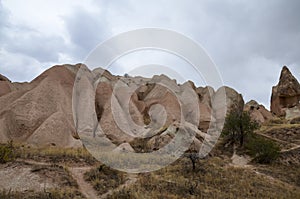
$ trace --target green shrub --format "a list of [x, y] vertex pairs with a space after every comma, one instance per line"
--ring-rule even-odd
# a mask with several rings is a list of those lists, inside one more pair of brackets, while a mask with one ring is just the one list
[[14, 158], [14, 153], [13, 146], [12, 142], [7, 143], [9, 144], [0, 144], [0, 163], [3, 164], [13, 160]]
[[271, 163], [277, 159], [279, 155], [280, 151], [280, 149], [278, 145], [272, 141], [261, 137], [256, 135], [252, 135], [254, 136], [249, 137], [246, 143], [245, 147], [250, 155], [254, 157], [254, 161], [255, 161], [262, 164], [267, 164]]
[[241, 113], [237, 110], [232, 110], [226, 117], [224, 127], [222, 131], [222, 135], [227, 141], [227, 143], [231, 143], [234, 144], [239, 141], [241, 148], [244, 144], [244, 141], [247, 136], [253, 134], [254, 131], [259, 128], [259, 124], [255, 121], [252, 120], [249, 113], [245, 111]]

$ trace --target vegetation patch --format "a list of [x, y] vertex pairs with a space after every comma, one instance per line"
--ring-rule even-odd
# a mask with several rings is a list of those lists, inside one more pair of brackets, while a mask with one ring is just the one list
[[104, 165], [100, 165], [100, 166], [84, 174], [85, 180], [91, 183], [96, 191], [101, 195], [111, 190], [116, 188], [125, 182], [126, 178], [124, 173], [114, 170], [113, 170], [108, 167]]
[[84, 148], [75, 148], [77, 149], [71, 148], [65, 149], [53, 147], [43, 148], [34, 148], [23, 146], [15, 146], [15, 156], [22, 159], [32, 159], [32, 160], [48, 162], [55, 163], [78, 164], [87, 165], [85, 164], [92, 165], [96, 164], [97, 160]]
[[0, 164], [3, 164], [11, 161], [14, 160], [15, 157], [13, 143], [11, 142], [6, 143], [8, 144], [0, 144]]
[[24, 193], [23, 192], [7, 191], [6, 190], [0, 191], [0, 198], [3, 199], [84, 199], [85, 197], [78, 191], [74, 189], [63, 189], [65, 190], [59, 189], [54, 189], [36, 193], [32, 192], [28, 192]]
[[268, 165], [258, 165], [257, 167], [258, 171], [267, 175], [271, 176], [276, 179], [278, 179], [284, 182], [291, 184], [295, 186], [300, 187], [300, 167], [298, 166], [291, 168], [291, 166], [285, 165], [278, 163], [274, 163], [276, 164]]
[[245, 145], [246, 151], [247, 149], [247, 153], [253, 157], [254, 157], [254, 161], [263, 164], [269, 164], [273, 162], [279, 157], [280, 153], [280, 147], [274, 142], [270, 140], [264, 138], [258, 135], [253, 135], [250, 137], [248, 137], [248, 139]]
[[122, 190], [114, 192], [109, 198], [147, 198], [145, 199], [168, 198], [172, 199], [175, 198], [300, 198], [300, 189], [288, 187], [282, 183], [275, 181], [270, 183], [269, 179], [257, 174], [253, 171], [248, 169], [230, 167], [224, 159], [215, 157], [199, 161], [201, 162], [194, 172], [188, 159], [184, 158], [179, 160], [173, 164], [161, 170], [146, 174], [140, 174], [139, 179], [137, 183]]

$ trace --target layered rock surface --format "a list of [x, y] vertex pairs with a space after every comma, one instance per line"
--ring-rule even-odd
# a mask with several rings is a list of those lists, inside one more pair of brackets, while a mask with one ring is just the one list
[[[64, 66], [55, 66], [46, 71], [30, 83], [18, 84], [13, 83], [11, 91], [5, 94], [0, 97], [0, 138], [1, 142], [6, 142], [10, 140], [23, 143], [24, 142], [30, 145], [37, 146], [47, 146], [70, 147], [81, 147], [81, 142], [77, 139], [73, 138], [77, 136], [73, 125], [72, 108], [72, 91], [74, 80], [76, 74]], [[74, 69], [80, 66], [73, 66]]]
[[300, 85], [296, 78], [293, 76], [289, 69], [285, 66], [284, 66], [281, 72], [280, 78], [278, 84], [272, 88], [271, 107], [271, 112], [273, 113], [277, 116], [286, 116], [288, 120], [289, 119], [292, 119], [300, 116]]
[[274, 118], [273, 114], [266, 109], [263, 105], [257, 103], [256, 101], [252, 100], [245, 104], [244, 111], [248, 111], [251, 117], [251, 118], [260, 124], [266, 123], [267, 122], [273, 119], [275, 119]]
[[[186, 118], [187, 122], [195, 126], [196, 136], [192, 143], [198, 146], [203, 140], [211, 122], [219, 119], [224, 111], [237, 110], [242, 111], [244, 104], [242, 96], [234, 90], [228, 87], [223, 87], [215, 91], [212, 87], [198, 88], [191, 82], [180, 85], [164, 75], [157, 75], [152, 78], [134, 77], [121, 77], [112, 75], [108, 71], [104, 71], [95, 91], [95, 110], [98, 121], [106, 137], [121, 148], [131, 149], [127, 143], [132, 143], [139, 136], [146, 137], [150, 143], [146, 144], [153, 150], [168, 143], [175, 134], [173, 126], [181, 122], [182, 118]], [[74, 83], [77, 71], [81, 68], [81, 64], [75, 65], [65, 65], [55, 66], [46, 71], [29, 83], [13, 83], [3, 76], [0, 76], [0, 141], [5, 142], [12, 140], [34, 146], [81, 147], [81, 143], [75, 127], [72, 109], [72, 96]], [[135, 135], [138, 131], [137, 127], [156, 130], [160, 133], [156, 135]], [[132, 119], [133, 125], [128, 125], [127, 121], [121, 124], [116, 121], [114, 106], [118, 106], [118, 116]], [[194, 105], [199, 108], [199, 120], [193, 123], [196, 113], [193, 109]], [[122, 125], [128, 128], [133, 134], [124, 133]], [[194, 103], [192, 107], [191, 100], [186, 96], [192, 96]], [[226, 108], [222, 107], [222, 101], [226, 101]], [[189, 103], [181, 103], [178, 98]], [[220, 111], [218, 107], [225, 108]]]
[[9, 79], [4, 76], [3, 77], [0, 73], [0, 97], [10, 92], [11, 90], [11, 83]]

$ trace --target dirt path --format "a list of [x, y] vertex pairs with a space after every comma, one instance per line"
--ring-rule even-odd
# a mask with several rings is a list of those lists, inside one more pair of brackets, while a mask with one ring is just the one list
[[90, 184], [84, 180], [84, 173], [85, 173], [93, 168], [91, 167], [69, 167], [69, 170], [73, 178], [76, 180], [79, 187], [79, 190], [86, 198], [91, 199], [95, 199], [99, 198], [97, 195], [96, 191], [94, 189], [91, 184]]
[[257, 134], [269, 139], [270, 139], [279, 143], [286, 144], [290, 144], [296, 147], [296, 146], [300, 146], [298, 145], [297, 144], [282, 140], [279, 139], [271, 136], [269, 135], [263, 134], [265, 133], [257, 132]]
[[289, 149], [283, 150], [281, 150], [281, 153], [283, 153], [291, 151], [296, 150], [300, 148], [300, 145], [296, 145], [298, 146], [295, 146]]
[[103, 199], [108, 198], [106, 197], [110, 195], [114, 192], [120, 191], [125, 188], [135, 183], [136, 183], [137, 179], [137, 174], [128, 174], [127, 179], [124, 184], [123, 184], [116, 188], [112, 190], [110, 190], [106, 193], [100, 196], [101, 199]]
[[45, 162], [41, 162], [33, 160], [18, 159], [15, 161], [23, 162], [29, 164], [37, 165], [42, 166], [49, 166], [53, 165], [53, 164]]

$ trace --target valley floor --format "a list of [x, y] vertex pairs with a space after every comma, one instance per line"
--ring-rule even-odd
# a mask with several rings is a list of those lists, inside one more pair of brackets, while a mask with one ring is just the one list
[[101, 166], [96, 163], [93, 165], [80, 165], [68, 162], [45, 162], [41, 160], [23, 159], [18, 159], [13, 162], [1, 165], [0, 170], [0, 184], [2, 191], [0, 198], [300, 198], [300, 187], [299, 168], [292, 168], [282, 165], [274, 165], [264, 166], [245, 163], [245, 161], [238, 161], [225, 157], [212, 157], [205, 160], [200, 160], [196, 166], [196, 170], [192, 170], [192, 166], [189, 160], [185, 158], [179, 160], [173, 164], [161, 170], [155, 172], [143, 174], [127, 174], [111, 170], [104, 166], [103, 173], [101, 173]]
[[[215, 147], [211, 156], [198, 161], [194, 171], [190, 159], [182, 158], [163, 169], [154, 172], [141, 174], [129, 174], [113, 170], [99, 163], [84, 149], [71, 149], [65, 150], [53, 148], [35, 149], [22, 146], [14, 148], [15, 158], [4, 164], [0, 164], [0, 198], [5, 199], [56, 198], [60, 199], [76, 198], [74, 199], [86, 198], [90, 199], [97, 198], [147, 198], [151, 199], [160, 198], [275, 198], [293, 199], [300, 198], [300, 169], [299, 165], [300, 153], [299, 132], [300, 126], [296, 125], [285, 126], [284, 130], [275, 125], [263, 128], [258, 134], [276, 141], [282, 145], [281, 157], [275, 163], [264, 165], [251, 162], [249, 157], [230, 151], [225, 152]], [[291, 132], [287, 138], [286, 131]]]

